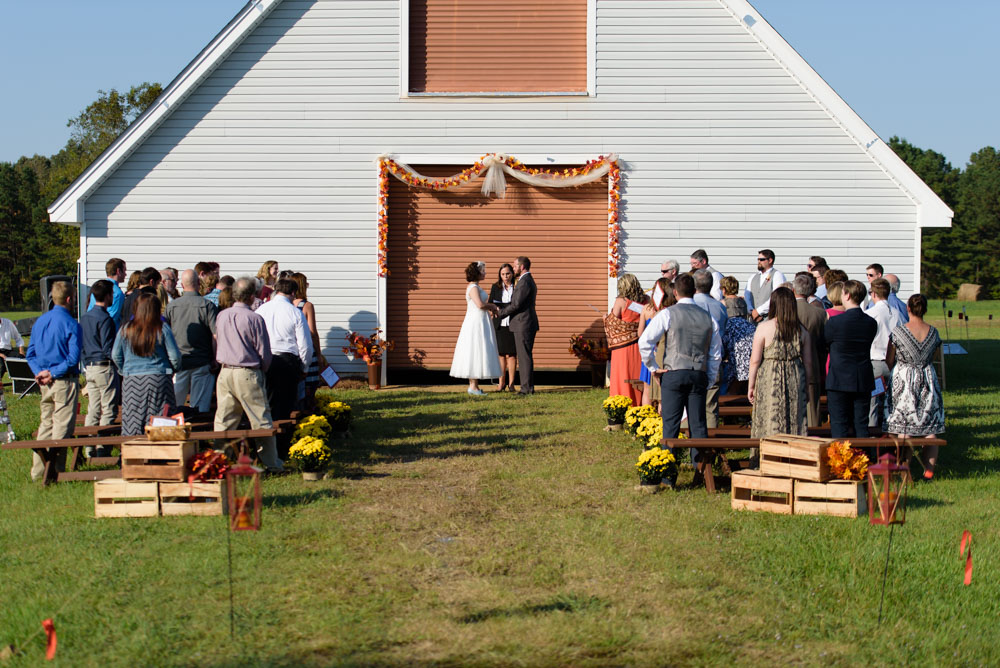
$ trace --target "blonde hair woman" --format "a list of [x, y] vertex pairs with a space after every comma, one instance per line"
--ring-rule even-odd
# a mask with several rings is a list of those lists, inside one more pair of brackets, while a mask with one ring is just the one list
[[[638, 326], [638, 336], [641, 337], [646, 326], [655, 315], [659, 311], [675, 304], [676, 300], [673, 294], [672, 283], [667, 277], [660, 277], [654, 284], [649, 302], [644, 306]], [[640, 377], [643, 381], [642, 405], [658, 405], [660, 401], [660, 387], [658, 379], [654, 382], [648, 369], [640, 359]], [[656, 352], [658, 362], [661, 366], [664, 347], [662, 338]]]
[[[629, 397], [635, 406], [640, 405], [642, 398], [642, 388], [638, 383], [640, 379], [641, 363], [638, 347], [638, 335], [629, 345], [619, 347], [611, 351], [610, 396], [620, 395]], [[629, 273], [625, 273], [617, 281], [618, 295], [609, 314], [627, 323], [636, 323], [636, 333], [647, 298], [637, 277]]]
[[277, 261], [273, 260], [268, 260], [263, 263], [256, 276], [260, 283], [261, 287], [258, 297], [263, 301], [267, 301], [273, 292], [274, 285], [278, 278], [280, 269]]

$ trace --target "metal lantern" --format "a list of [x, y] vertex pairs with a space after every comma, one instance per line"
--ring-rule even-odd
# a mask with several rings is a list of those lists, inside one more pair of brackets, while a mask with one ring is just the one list
[[256, 531], [260, 529], [261, 523], [262, 496], [260, 479], [261, 469], [253, 466], [247, 454], [242, 453], [234, 466], [230, 467], [226, 474], [228, 502], [231, 530], [236, 531], [249, 530]]
[[909, 467], [897, 463], [896, 459], [892, 454], [886, 453], [880, 457], [878, 463], [868, 468], [868, 504], [870, 524], [888, 525], [905, 523], [907, 488], [910, 482]]

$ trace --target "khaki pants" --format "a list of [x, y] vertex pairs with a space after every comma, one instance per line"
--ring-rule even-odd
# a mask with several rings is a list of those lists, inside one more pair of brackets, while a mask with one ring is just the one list
[[[264, 373], [258, 369], [222, 367], [217, 382], [217, 409], [214, 425], [216, 432], [237, 428], [243, 414], [246, 413], [252, 429], [272, 428], [273, 424], [267, 399]], [[283, 462], [277, 457], [275, 437], [269, 437], [256, 439], [258, 456], [267, 469], [275, 471], [283, 470]]]
[[[40, 415], [40, 423], [38, 433], [38, 440], [71, 438], [74, 432], [79, 391], [78, 379], [74, 376], [70, 378], [54, 379], [50, 385], [41, 386]], [[66, 448], [48, 448], [46, 450], [58, 472], [65, 469]], [[31, 478], [36, 481], [42, 478], [44, 471], [44, 462], [37, 452], [33, 452], [33, 461], [31, 469]]]
[[119, 383], [115, 369], [113, 365], [90, 365], [85, 368], [86, 385], [85, 389], [88, 397], [88, 411], [85, 422], [86, 426], [105, 425], [111, 424], [114, 420], [120, 399], [119, 390]]
[[820, 427], [820, 404], [821, 388], [819, 383], [811, 383], [807, 385], [807, 427]]

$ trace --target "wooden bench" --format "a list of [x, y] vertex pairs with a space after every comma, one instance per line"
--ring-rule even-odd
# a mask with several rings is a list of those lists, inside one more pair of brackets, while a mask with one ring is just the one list
[[[716, 493], [716, 483], [713, 471], [713, 465], [716, 458], [721, 457], [724, 472], [730, 473], [732, 464], [725, 455], [726, 451], [747, 449], [759, 447], [759, 439], [740, 437], [712, 436], [708, 438], [662, 439], [661, 446], [672, 448], [695, 448], [699, 450], [700, 461], [695, 464], [696, 470], [703, 475], [706, 489], [709, 493]], [[943, 446], [948, 444], [944, 439], [913, 438], [897, 439], [886, 436], [881, 437], [855, 438], [849, 439], [853, 447], [863, 448], [886, 447], [899, 445], [903, 447], [926, 446]], [[744, 462], [738, 462], [738, 467], [744, 467]]]

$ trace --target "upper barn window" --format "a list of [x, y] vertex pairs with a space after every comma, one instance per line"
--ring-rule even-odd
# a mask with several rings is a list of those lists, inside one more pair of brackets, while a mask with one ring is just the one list
[[404, 9], [408, 6], [408, 50], [408, 77], [404, 91], [412, 95], [471, 94], [541, 94], [588, 95], [588, 0], [517, 0], [510, 2], [491, 2], [484, 0], [403, 0]]

